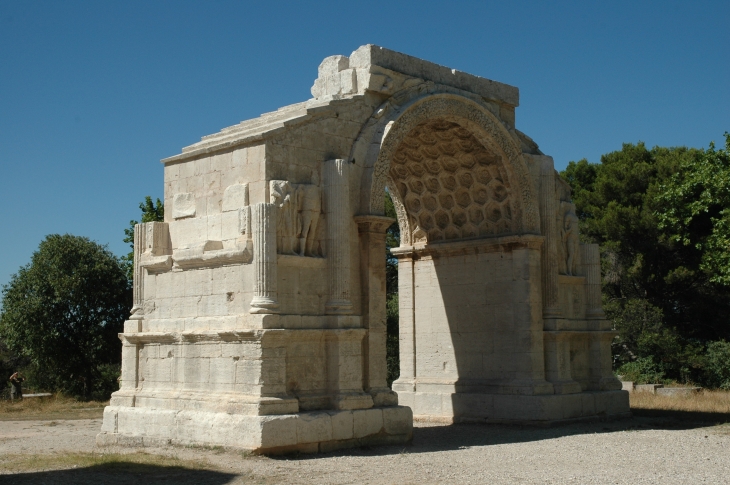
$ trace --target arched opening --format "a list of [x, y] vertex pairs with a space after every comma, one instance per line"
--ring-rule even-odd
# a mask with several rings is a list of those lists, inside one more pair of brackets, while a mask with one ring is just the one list
[[[483, 145], [471, 132], [455, 122], [442, 119], [432, 119], [419, 124], [409, 132], [395, 151], [388, 175], [385, 212], [387, 216], [397, 217], [393, 205], [398, 204], [405, 216], [412, 244], [421, 244], [513, 233], [511, 185], [501, 156]], [[389, 384], [399, 376], [398, 324], [398, 293], [397, 258], [388, 250], [386, 265], [386, 307], [388, 375]], [[400, 226], [394, 223], [386, 233], [386, 247], [394, 249], [400, 245]]]
[[553, 387], [544, 380], [540, 287], [540, 237], [531, 185], [519, 151], [500, 122], [476, 102], [451, 95], [438, 95], [422, 98], [390, 115], [392, 119], [382, 121], [380, 149], [372, 164], [371, 197], [383, 197], [383, 187], [391, 194], [399, 223], [401, 244], [391, 252], [398, 258], [400, 375], [393, 385], [401, 404], [412, 407], [415, 415], [454, 417], [483, 417], [492, 410], [473, 402], [488, 401], [492, 393], [550, 394]]

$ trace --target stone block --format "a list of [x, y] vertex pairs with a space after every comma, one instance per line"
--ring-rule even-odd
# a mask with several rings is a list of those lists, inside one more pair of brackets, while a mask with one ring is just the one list
[[195, 216], [196, 212], [195, 195], [192, 193], [179, 193], [174, 196], [173, 203], [173, 218], [178, 219]]
[[330, 417], [332, 428], [332, 440], [343, 440], [352, 439], [354, 435], [354, 426], [353, 411], [347, 410], [343, 410], [339, 411], [328, 411]]
[[419, 415], [442, 416], [442, 396], [440, 393], [420, 392], [416, 392], [414, 398], [414, 407], [413, 409], [414, 415], [421, 416]]
[[657, 388], [655, 392], [657, 395], [670, 396], [689, 396], [693, 394], [697, 393], [703, 389], [700, 387], [668, 387], [664, 388]]
[[221, 384], [221, 385], [232, 384], [235, 382], [235, 361], [231, 358], [225, 358], [222, 357], [218, 358], [210, 358], [209, 363], [210, 383], [214, 385]]
[[634, 386], [634, 392], [641, 393], [643, 392], [646, 393], [656, 394], [656, 390], [663, 387], [663, 385], [661, 384], [638, 384]]
[[[584, 415], [584, 400], [581, 392], [574, 394], [561, 395], [562, 401], [561, 406], [563, 419], [569, 419], [578, 418]], [[591, 402], [585, 402], [586, 405], [590, 406]]]
[[115, 433], [118, 431], [118, 410], [113, 407], [109, 406], [104, 409], [103, 417], [103, 421], [101, 430], [102, 432]]
[[327, 442], [333, 439], [333, 429], [331, 417], [327, 412], [316, 412], [314, 413], [302, 413], [298, 416], [297, 423], [297, 443]]
[[260, 446], [263, 448], [272, 448], [294, 444], [298, 444], [298, 422], [299, 416], [295, 415], [288, 415], [286, 416], [267, 416], [260, 418], [261, 422], [261, 432], [260, 430], [261, 439]]
[[383, 426], [385, 433], [391, 435], [408, 435], [412, 434], [413, 422], [413, 412], [409, 407], [399, 406], [395, 406], [391, 407], [386, 407], [382, 408]]
[[383, 414], [381, 408], [372, 408], [374, 409], [354, 410], [352, 411], [353, 419], [354, 438], [362, 438], [366, 436], [379, 433], [383, 427]]
[[245, 206], [249, 206], [249, 193], [248, 184], [234, 184], [225, 188], [222, 200], [222, 212], [237, 211]]
[[493, 417], [494, 411], [494, 396], [490, 394], [472, 393], [455, 393], [450, 395], [452, 402], [453, 417], [457, 417], [477, 419], [487, 419]]

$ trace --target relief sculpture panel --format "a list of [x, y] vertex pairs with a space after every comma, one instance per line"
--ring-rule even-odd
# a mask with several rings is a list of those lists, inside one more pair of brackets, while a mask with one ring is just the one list
[[560, 227], [561, 243], [560, 273], [576, 277], [579, 257], [579, 220], [575, 212], [575, 205], [570, 202], [561, 202], [560, 209], [562, 216], [562, 223]]
[[277, 227], [277, 252], [280, 254], [313, 257], [324, 257], [324, 244], [323, 237], [324, 223], [322, 211], [322, 193], [316, 172], [312, 178], [313, 184], [293, 184], [285, 180], [270, 180], [270, 202], [278, 206]]

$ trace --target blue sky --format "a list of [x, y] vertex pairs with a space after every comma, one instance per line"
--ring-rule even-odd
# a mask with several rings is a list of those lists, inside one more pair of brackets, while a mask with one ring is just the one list
[[139, 217], [138, 203], [147, 195], [162, 197], [162, 167], [159, 160], [224, 127], [309, 97], [319, 62], [328, 55], [350, 53], [362, 44], [373, 43], [521, 88], [516, 124], [563, 168], [571, 160], [598, 161], [601, 154], [621, 148], [621, 143], [643, 141], [648, 145], [704, 147], [730, 129], [730, 1], [595, 2], [435, 2], [287, 2], [159, 1], [49, 2], [0, 0], [0, 284], [5, 284], [50, 232], [84, 235], [106, 245], [119, 256], [129, 250], [121, 239], [130, 219]]

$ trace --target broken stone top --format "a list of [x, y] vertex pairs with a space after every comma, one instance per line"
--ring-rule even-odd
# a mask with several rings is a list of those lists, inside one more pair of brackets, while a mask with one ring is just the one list
[[223, 129], [217, 133], [203, 137], [199, 142], [184, 148], [181, 154], [164, 159], [161, 163], [170, 163], [242, 144], [255, 143], [292, 125], [303, 122], [322, 111], [332, 109], [333, 105], [360, 97], [367, 93], [389, 97], [420, 82], [429, 82], [466, 92], [496, 104], [506, 106], [513, 110], [519, 103], [519, 92], [518, 88], [450, 68], [371, 44], [358, 47], [350, 56], [335, 55], [325, 58], [319, 66], [318, 75], [311, 89], [313, 99], [281, 108], [277, 110]]
[[486, 99], [515, 107], [519, 105], [519, 92], [518, 88], [436, 64], [431, 62], [371, 44], [367, 44], [359, 48], [348, 57], [340, 55], [331, 56], [323, 60], [318, 69], [318, 78], [312, 88], [312, 93], [315, 98], [353, 94], [362, 94], [367, 91], [374, 91], [390, 95], [399, 74], [452, 87], [478, 95]]

